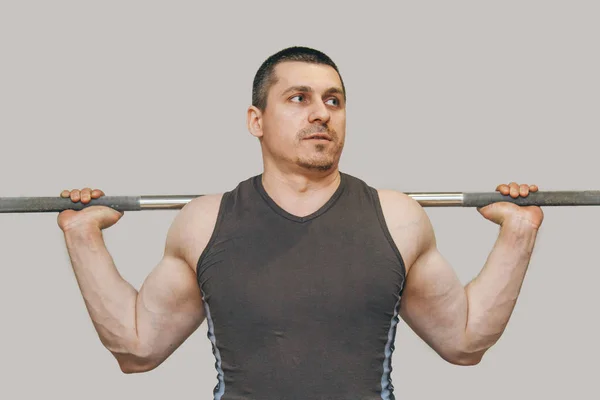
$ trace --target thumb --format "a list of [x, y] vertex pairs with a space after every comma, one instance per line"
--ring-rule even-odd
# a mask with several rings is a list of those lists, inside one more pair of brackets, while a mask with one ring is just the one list
[[499, 203], [493, 203], [484, 207], [478, 207], [477, 210], [483, 217], [499, 225], [503, 223], [507, 212], [506, 207], [504, 207]]
[[93, 216], [98, 225], [102, 230], [110, 227], [115, 224], [121, 219], [124, 214], [124, 212], [113, 209], [109, 207], [105, 207], [101, 206], [97, 208], [93, 206], [94, 215]]

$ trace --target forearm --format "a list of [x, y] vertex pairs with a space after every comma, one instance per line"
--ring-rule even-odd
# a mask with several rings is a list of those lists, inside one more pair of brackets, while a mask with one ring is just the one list
[[122, 278], [115, 266], [113, 260], [106, 247], [100, 229], [65, 231], [65, 241], [75, 275], [89, 314], [102, 343], [115, 355], [132, 353], [136, 344], [136, 302], [138, 293], [135, 288]]
[[484, 266], [478, 276], [465, 287], [467, 306], [467, 316], [465, 334], [466, 345], [470, 352], [476, 353], [483, 353], [497, 341], [504, 331], [516, 304], [529, 263], [535, 242], [537, 232], [528, 221], [518, 220], [509, 222], [501, 227], [497, 241]]

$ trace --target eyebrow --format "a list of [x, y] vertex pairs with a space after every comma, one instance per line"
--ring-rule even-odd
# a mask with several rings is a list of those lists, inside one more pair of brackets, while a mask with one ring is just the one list
[[[304, 92], [311, 93], [315, 91], [310, 87], [308, 86], [293, 86], [286, 89], [283, 93], [282, 91], [282, 96], [283, 96], [291, 92]], [[326, 90], [324, 94], [338, 94], [343, 95], [344, 93], [342, 89], [338, 87], [331, 87]]]

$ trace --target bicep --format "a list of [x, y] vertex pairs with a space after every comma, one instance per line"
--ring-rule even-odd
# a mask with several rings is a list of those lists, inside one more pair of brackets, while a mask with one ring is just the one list
[[464, 288], [453, 269], [434, 246], [418, 257], [411, 267], [406, 282], [402, 296], [400, 312], [403, 319], [421, 336], [427, 336], [432, 333], [441, 332], [447, 329], [466, 322], [466, 296]]
[[381, 191], [381, 197], [385, 217], [393, 238], [403, 255], [406, 265], [407, 273], [400, 306], [400, 315], [410, 328], [442, 357], [449, 359], [457, 345], [462, 339], [465, 331], [467, 312], [467, 301], [464, 288], [454, 270], [438, 251], [432, 224], [424, 210], [418, 203], [404, 195], [390, 191]]
[[464, 288], [453, 269], [434, 246], [420, 255], [411, 267], [406, 282], [401, 301], [400, 315], [416, 334], [444, 358], [449, 358], [464, 336], [467, 313], [467, 301]]
[[168, 232], [164, 255], [161, 261], [148, 276], [140, 289], [136, 305], [138, 338], [146, 356], [156, 364], [167, 358], [177, 348], [200, 326], [205, 317], [202, 295], [193, 264], [207, 245], [215, 224], [220, 199], [220, 195], [208, 195], [191, 202], [178, 214]]
[[165, 359], [189, 337], [201, 324], [205, 317], [200, 289], [196, 282], [194, 271], [185, 260], [174, 255], [166, 254], [161, 261], [147, 277], [139, 291], [136, 307], [137, 321], [136, 327], [139, 340], [144, 349], [143, 353], [159, 362]]

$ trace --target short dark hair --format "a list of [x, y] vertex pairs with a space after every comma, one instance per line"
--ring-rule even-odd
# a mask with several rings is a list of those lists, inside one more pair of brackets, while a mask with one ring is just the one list
[[336, 65], [331, 58], [322, 52], [311, 48], [299, 46], [294, 46], [283, 49], [267, 58], [259, 68], [254, 78], [252, 92], [252, 105], [264, 112], [267, 105], [267, 99], [269, 88], [277, 82], [274, 70], [277, 64], [288, 61], [304, 62], [308, 63], [329, 65], [337, 72], [342, 84], [342, 88], [345, 98], [346, 94], [345, 87], [340, 73]]

